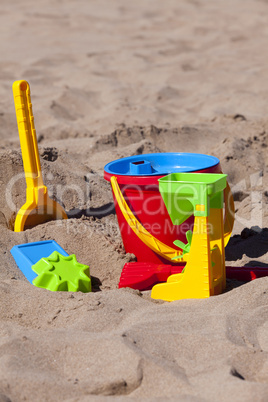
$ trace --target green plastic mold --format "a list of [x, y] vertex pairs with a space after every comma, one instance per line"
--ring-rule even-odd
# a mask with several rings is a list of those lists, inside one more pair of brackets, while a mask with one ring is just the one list
[[179, 240], [175, 240], [173, 243], [173, 244], [182, 249], [182, 255], [176, 256], [178, 257], [173, 257], [172, 260], [180, 259], [183, 258], [184, 255], [190, 252], [191, 245], [193, 234], [194, 233], [190, 230], [189, 229], [186, 233], [187, 244], [186, 244]]
[[223, 174], [195, 173], [173, 173], [159, 179], [159, 189], [171, 219], [173, 224], [180, 225], [193, 214], [196, 216], [209, 216], [209, 208], [223, 208], [223, 191], [226, 186], [226, 179], [227, 175]]
[[32, 266], [32, 270], [39, 275], [32, 282], [35, 286], [47, 289], [53, 291], [65, 291], [76, 292], [80, 291], [85, 293], [91, 291], [91, 281], [89, 271], [89, 266], [78, 263], [75, 254], [68, 256], [64, 256], [55, 250], [49, 257], [41, 258], [37, 263]]

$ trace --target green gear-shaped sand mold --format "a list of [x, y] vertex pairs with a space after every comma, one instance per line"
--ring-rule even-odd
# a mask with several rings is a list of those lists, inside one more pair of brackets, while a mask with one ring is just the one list
[[91, 281], [89, 271], [89, 266], [77, 262], [76, 255], [64, 256], [55, 250], [49, 257], [41, 258], [37, 263], [32, 266], [32, 270], [39, 275], [33, 280], [33, 284], [38, 287], [44, 288], [52, 291], [89, 292], [91, 291]]

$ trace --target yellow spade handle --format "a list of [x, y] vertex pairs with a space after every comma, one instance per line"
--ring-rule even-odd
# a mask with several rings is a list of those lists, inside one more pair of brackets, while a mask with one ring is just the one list
[[13, 82], [13, 92], [16, 114], [19, 134], [22, 154], [25, 176], [27, 188], [43, 186], [43, 182], [39, 155], [33, 116], [31, 99], [30, 94], [30, 87], [27, 81], [23, 80]]

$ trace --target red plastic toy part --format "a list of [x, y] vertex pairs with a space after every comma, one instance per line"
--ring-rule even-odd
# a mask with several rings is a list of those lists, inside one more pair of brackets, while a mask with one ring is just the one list
[[[178, 266], [174, 266], [165, 264], [152, 264], [135, 262], [125, 264], [124, 268], [123, 268], [119, 284], [119, 288], [128, 287], [142, 291], [151, 289], [156, 284], [162, 282], [166, 282], [169, 276], [174, 274], [181, 273], [184, 267], [184, 263]], [[248, 282], [255, 279], [268, 276], [268, 267], [236, 267], [226, 266], [226, 278], [233, 279], [243, 282]]]

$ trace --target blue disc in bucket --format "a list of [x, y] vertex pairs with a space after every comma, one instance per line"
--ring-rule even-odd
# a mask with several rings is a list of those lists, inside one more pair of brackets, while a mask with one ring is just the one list
[[136, 176], [149, 176], [166, 175], [171, 173], [190, 172], [207, 169], [219, 164], [219, 158], [212, 156], [203, 154], [189, 153], [153, 153], [151, 154], [137, 155], [116, 160], [109, 163], [104, 167], [104, 171], [109, 174], [115, 175]]

